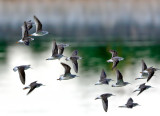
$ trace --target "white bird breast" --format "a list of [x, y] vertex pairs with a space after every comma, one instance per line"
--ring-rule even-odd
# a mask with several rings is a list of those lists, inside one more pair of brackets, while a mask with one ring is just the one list
[[114, 62], [112, 61], [114, 60], [111, 59], [107, 60], [107, 62]]

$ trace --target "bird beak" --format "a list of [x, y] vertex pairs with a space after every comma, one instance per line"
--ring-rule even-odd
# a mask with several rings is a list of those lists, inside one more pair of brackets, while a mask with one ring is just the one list
[[32, 36], [32, 34], [28, 35], [31, 36]]
[[141, 71], [140, 73], [142, 73]]
[[15, 43], [20, 43], [18, 42], [17, 42]]
[[25, 90], [29, 88], [30, 87], [24, 87], [23, 90]]
[[61, 80], [59, 77], [57, 80]]

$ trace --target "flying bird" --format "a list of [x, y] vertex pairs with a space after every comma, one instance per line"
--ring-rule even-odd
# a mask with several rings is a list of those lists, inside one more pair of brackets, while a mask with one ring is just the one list
[[26, 70], [30, 68], [30, 65], [20, 65], [22, 66], [17, 66], [13, 68], [13, 70], [15, 73], [18, 69], [19, 76], [22, 83], [23, 84], [25, 84], [25, 71], [23, 70]]
[[78, 73], [78, 64], [77, 60], [83, 59], [79, 56], [78, 55], [78, 50], [74, 50], [72, 53], [71, 57], [66, 57], [65, 61], [66, 60], [67, 61], [71, 61], [73, 66], [74, 71], [77, 73]]
[[109, 51], [112, 55], [111, 59], [107, 60], [107, 62], [113, 62], [112, 70], [118, 65], [119, 61], [124, 60], [124, 58], [118, 56], [118, 53], [114, 50], [109, 50]]
[[142, 59], [141, 63], [142, 61], [142, 68], [141, 77], [135, 79], [135, 80], [140, 79], [146, 79], [148, 75], [149, 74], [142, 71], [145, 71], [147, 68], [147, 66], [143, 59]]
[[140, 73], [147, 73], [148, 74], [147, 81], [148, 82], [153, 76], [155, 72], [155, 71], [160, 70], [160, 69], [151, 67], [149, 68], [148, 68]]
[[107, 112], [108, 110], [108, 98], [112, 96], [116, 96], [115, 95], [108, 93], [107, 93], [100, 95], [100, 96], [95, 98], [95, 100], [100, 99], [102, 99], [102, 103], [104, 111]]
[[136, 92], [139, 91], [139, 94], [138, 92], [137, 96], [143, 92], [144, 91], [152, 87], [148, 85], [144, 85], [146, 84], [144, 83], [138, 86], [140, 87], [132, 92]]
[[109, 84], [110, 81], [114, 81], [112, 79], [108, 79], [106, 74], [104, 70], [105, 69], [103, 69], [100, 76], [100, 80], [94, 85], [108, 84]]
[[116, 85], [112, 85], [112, 87], [120, 87], [125, 86], [131, 83], [125, 82], [123, 81], [123, 77], [120, 71], [118, 70], [116, 70], [117, 77], [117, 81]]
[[63, 56], [64, 48], [63, 46], [59, 46], [59, 49], [56, 43], [56, 41], [53, 41], [53, 47], [52, 52], [52, 56], [46, 59], [47, 60], [54, 60], [59, 59], [59, 60], [63, 57], [65, 56]]
[[62, 63], [60, 64], [64, 67], [65, 71], [63, 75], [60, 75], [59, 79], [56, 80], [65, 80], [72, 79], [79, 76], [71, 74], [70, 69], [71, 71], [71, 67], [68, 65], [64, 63]]
[[42, 28], [42, 24], [39, 19], [35, 16], [34, 15], [34, 19], [36, 27], [36, 32], [30, 35], [31, 36], [43, 36], [49, 33], [47, 32], [49, 31], [43, 31]]
[[134, 103], [133, 99], [131, 98], [129, 98], [127, 102], [124, 106], [118, 106], [120, 107], [124, 108], [122, 107], [127, 108], [132, 108], [139, 105], [138, 103]]
[[23, 88], [23, 90], [30, 89], [27, 94], [27, 95], [31, 93], [34, 89], [40, 87], [41, 86], [45, 86], [43, 84], [39, 83], [36, 82], [38, 81], [36, 81], [32, 82], [29, 86]]
[[15, 43], [23, 43], [25, 45], [29, 46], [30, 42], [31, 41], [35, 39], [30, 37], [29, 36], [29, 35], [27, 27], [27, 23], [25, 21], [24, 23], [21, 28], [22, 28], [22, 39]]

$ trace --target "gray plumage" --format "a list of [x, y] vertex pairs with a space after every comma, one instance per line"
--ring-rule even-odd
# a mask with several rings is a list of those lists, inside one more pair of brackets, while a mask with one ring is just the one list
[[[64, 58], [63, 54], [64, 48], [63, 46], [57, 46], [55, 39], [53, 42], [52, 54], [51, 57], [46, 59], [47, 60], [52, 60], [59, 59], [60, 60], [63, 56]], [[58, 53], [58, 51], [59, 51], [59, 52]]]
[[22, 66], [17, 66], [13, 68], [13, 72], [14, 70], [16, 72], [18, 69], [19, 76], [22, 83], [23, 84], [25, 84], [25, 79], [26, 81], [25, 76], [26, 78], [25, 71], [23, 70], [28, 70], [26, 69], [30, 68], [30, 65], [20, 65]]
[[42, 24], [39, 19], [35, 16], [34, 17], [33, 16], [36, 27], [36, 32], [30, 35], [33, 36], [43, 36], [49, 33], [47, 32], [49, 31], [43, 31], [42, 26]]
[[117, 81], [116, 85], [112, 85], [112, 87], [119, 87], [126, 86], [126, 85], [131, 83], [125, 82], [123, 81], [123, 77], [120, 71], [118, 70], [116, 70], [117, 77]]
[[100, 95], [100, 96], [95, 98], [95, 100], [100, 99], [102, 99], [102, 103], [104, 111], [107, 112], [108, 110], [108, 99], [110, 96], [114, 96], [115, 95], [108, 93], [107, 93]]
[[71, 67], [68, 65], [64, 63], [61, 63], [61, 64], [64, 68], [65, 70], [63, 75], [60, 75], [59, 79], [56, 80], [65, 80], [72, 79], [78, 76], [76, 75], [71, 74], [70, 69], [71, 71]]
[[141, 73], [141, 77], [136, 78], [135, 80], [142, 79], [146, 79], [148, 75], [149, 74], [144, 72], [147, 68], [147, 66], [143, 59], [142, 59], [141, 63], [142, 61], [142, 72], [139, 73]]
[[78, 60], [81, 59], [82, 59], [82, 58], [78, 56], [78, 50], [74, 50], [72, 53], [71, 57], [67, 57], [66, 60], [67, 61], [71, 61], [73, 66], [74, 71], [77, 73], [78, 73]]
[[26, 90], [24, 89], [30, 89], [27, 94], [27, 95], [31, 93], [34, 89], [40, 87], [41, 86], [45, 86], [43, 84], [39, 83], [36, 82], [38, 81], [35, 81], [33, 82], [28, 86], [22, 89]]
[[30, 20], [26, 22], [27, 24], [27, 30], [30, 31], [28, 30], [32, 29], [34, 23]]
[[104, 70], [105, 69], [103, 69], [100, 76], [100, 80], [94, 85], [108, 84], [109, 84], [110, 81], [112, 81], [112, 79], [108, 79], [106, 74]]
[[25, 21], [24, 24], [21, 26], [22, 30], [22, 39], [17, 42], [18, 43], [23, 43], [25, 45], [29, 46], [31, 40], [34, 40], [34, 38], [29, 37], [29, 35], [27, 27], [27, 23]]
[[133, 92], [139, 91], [139, 94], [138, 92], [137, 96], [143, 92], [144, 91], [152, 87], [148, 85], [144, 85], [146, 84], [144, 83], [140, 85], [138, 89], [134, 90]]
[[133, 99], [131, 98], [129, 98], [127, 102], [124, 106], [118, 106], [121, 107], [132, 108], [139, 105], [138, 103], [134, 103]]
[[119, 61], [124, 60], [124, 58], [118, 56], [118, 53], [114, 50], [109, 50], [109, 51], [112, 55], [111, 59], [107, 60], [107, 62], [113, 62], [112, 70], [118, 65]]

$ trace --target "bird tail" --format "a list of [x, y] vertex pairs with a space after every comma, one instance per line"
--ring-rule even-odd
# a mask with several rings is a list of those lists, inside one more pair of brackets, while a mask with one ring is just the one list
[[121, 108], [125, 108], [127, 106], [118, 106]]

